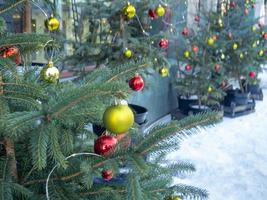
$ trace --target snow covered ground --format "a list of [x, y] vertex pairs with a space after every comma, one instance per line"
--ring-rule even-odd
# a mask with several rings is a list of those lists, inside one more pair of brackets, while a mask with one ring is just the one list
[[185, 140], [182, 144], [180, 150], [169, 155], [167, 159], [174, 160], [181, 160], [193, 162], [197, 170], [194, 174], [181, 178], [174, 178], [175, 183], [182, 183], [197, 186], [207, 190], [210, 194], [209, 200], [267, 200], [267, 91], [265, 88], [264, 93], [265, 98], [263, 102], [258, 101], [256, 107], [256, 112], [249, 115], [233, 119], [225, 118], [223, 122], [214, 127], [210, 127], [196, 135]]

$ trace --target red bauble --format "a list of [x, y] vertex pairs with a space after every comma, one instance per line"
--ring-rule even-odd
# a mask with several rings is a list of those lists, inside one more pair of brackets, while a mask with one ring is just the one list
[[198, 22], [200, 21], [200, 17], [199, 16], [195, 16], [194, 19], [197, 23]]
[[192, 46], [192, 52], [197, 53], [198, 51], [198, 47], [196, 46]]
[[220, 65], [216, 63], [214, 66], [215, 73], [216, 71], [217, 73], [220, 69]]
[[106, 181], [108, 181], [112, 179], [113, 177], [113, 171], [110, 169], [106, 169], [108, 170], [103, 170], [102, 173], [102, 178]]
[[137, 91], [139, 91], [143, 89], [144, 87], [144, 81], [140, 75], [138, 74], [137, 73], [134, 77], [129, 80], [129, 86], [132, 90]]
[[252, 80], [255, 76], [257, 74], [253, 71], [250, 71], [252, 72], [249, 72], [249, 76]]
[[234, 9], [236, 7], [236, 3], [234, 2], [230, 2], [230, 8]]
[[21, 62], [21, 56], [18, 48], [14, 46], [10, 46], [12, 47], [5, 48], [1, 53], [0, 56], [4, 58], [12, 57], [12, 59], [18, 66]]
[[190, 71], [191, 70], [191, 66], [188, 64], [185, 65], [185, 70], [188, 71]]
[[100, 136], [95, 142], [94, 146], [94, 150], [96, 154], [103, 155], [105, 156], [109, 154], [112, 149], [114, 149], [114, 148], [117, 143], [117, 139], [115, 137], [108, 135], [102, 135], [104, 136]]
[[218, 36], [214, 35], [213, 34], [212, 38], [215, 42], [218, 38]]
[[267, 33], [264, 33], [263, 36], [264, 39], [267, 40]]
[[148, 14], [148, 16], [152, 19], [156, 19], [157, 17], [157, 16], [154, 10], [153, 9], [149, 9]]
[[186, 37], [187, 36], [189, 35], [189, 31], [188, 27], [184, 27], [182, 31], [182, 35]]
[[163, 38], [162, 38], [159, 43], [159, 47], [163, 49], [166, 49], [168, 46], [168, 40]]

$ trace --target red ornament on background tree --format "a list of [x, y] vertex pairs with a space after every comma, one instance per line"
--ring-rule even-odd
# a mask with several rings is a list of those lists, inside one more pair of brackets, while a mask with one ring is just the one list
[[169, 48], [168, 47], [168, 40], [164, 38], [162, 38], [159, 43], [159, 47], [163, 49]]
[[214, 66], [214, 69], [216, 73], [219, 72], [220, 68], [220, 65], [216, 63]]
[[198, 47], [194, 45], [193, 47], [192, 45], [192, 52], [197, 53], [198, 51]]
[[249, 72], [249, 76], [251, 79], [255, 78], [256, 74], [254, 71], [250, 71], [252, 72]]
[[267, 40], [267, 32], [263, 34], [263, 38], [266, 40]]
[[117, 143], [117, 139], [114, 137], [110, 135], [105, 135], [101, 136], [95, 141], [94, 148], [95, 153], [101, 155], [107, 156], [115, 147]]
[[184, 27], [182, 31], [182, 35], [185, 37], [189, 35], [189, 31], [188, 27]]
[[132, 90], [137, 91], [139, 91], [143, 89], [144, 87], [144, 81], [142, 77], [138, 74], [137, 73], [134, 77], [129, 80], [129, 86]]
[[106, 181], [108, 181], [112, 179], [113, 177], [113, 171], [110, 169], [106, 169], [108, 170], [103, 170], [102, 173], [102, 178]]
[[4, 58], [12, 57], [12, 59], [18, 66], [21, 62], [21, 58], [20, 53], [18, 48], [14, 46], [6, 48], [1, 52], [0, 56]]
[[156, 19], [157, 17], [157, 16], [154, 10], [153, 9], [149, 9], [148, 14], [148, 16], [152, 19]]
[[234, 2], [230, 2], [230, 7], [231, 9], [235, 9], [236, 7], [236, 3]]
[[190, 71], [192, 69], [190, 65], [188, 64], [185, 65], [185, 70], [188, 71]]

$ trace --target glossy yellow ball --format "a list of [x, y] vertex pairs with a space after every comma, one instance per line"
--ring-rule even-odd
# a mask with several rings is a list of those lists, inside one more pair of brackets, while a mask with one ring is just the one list
[[235, 42], [232, 46], [232, 47], [235, 51], [238, 47], [238, 46]]
[[242, 59], [244, 58], [244, 54], [242, 53], [240, 53], [240, 57], [239, 55], [240, 59]]
[[208, 91], [210, 94], [213, 90], [214, 89], [210, 86], [208, 89]]
[[59, 79], [60, 72], [59, 71], [55, 66], [54, 68], [53, 62], [49, 62], [45, 67], [44, 66], [40, 73], [40, 79], [45, 82], [48, 83], [57, 83]]
[[123, 134], [129, 130], [132, 126], [134, 122], [134, 115], [132, 111], [128, 105], [122, 105], [121, 104], [117, 105], [109, 106], [105, 111], [103, 115], [103, 122], [106, 129], [113, 134]]
[[190, 52], [188, 51], [184, 51], [183, 55], [184, 55], [185, 58], [189, 58], [190, 56]]
[[165, 12], [165, 8], [160, 5], [158, 5], [155, 9], [155, 11], [154, 11], [156, 15], [160, 17], [163, 16], [164, 16]]
[[264, 55], [264, 51], [262, 50], [261, 49], [258, 53], [259, 56], [263, 56]]
[[257, 30], [257, 28], [254, 24], [254, 26], [252, 26], [251, 30], [254, 32], [258, 31]]
[[132, 51], [128, 49], [124, 51], [124, 56], [127, 58], [131, 58], [132, 56]]
[[134, 6], [129, 3], [123, 8], [123, 14], [129, 19], [133, 18], [135, 16], [136, 12], [136, 10]]
[[214, 43], [215, 42], [213, 38], [209, 37], [211, 38], [208, 38], [208, 42], [207, 40], [208, 45], [212, 46]]
[[159, 74], [163, 77], [165, 77], [169, 75], [169, 71], [168, 68], [164, 67], [163, 67], [159, 70]]
[[50, 31], [54, 31], [58, 29], [60, 24], [59, 21], [54, 17], [52, 16], [46, 20], [45, 23], [46, 28]]

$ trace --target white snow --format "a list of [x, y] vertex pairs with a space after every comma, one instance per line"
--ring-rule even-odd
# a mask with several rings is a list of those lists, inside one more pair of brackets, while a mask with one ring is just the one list
[[187, 184], [199, 187], [208, 190], [210, 195], [209, 200], [267, 200], [267, 90], [264, 90], [264, 102], [257, 101], [256, 112], [252, 114], [232, 119], [226, 118], [220, 123], [214, 126], [203, 129], [197, 134], [183, 141], [180, 150], [167, 156], [169, 160], [178, 160], [189, 161], [195, 165], [197, 172], [184, 177], [175, 177], [173, 182]]

